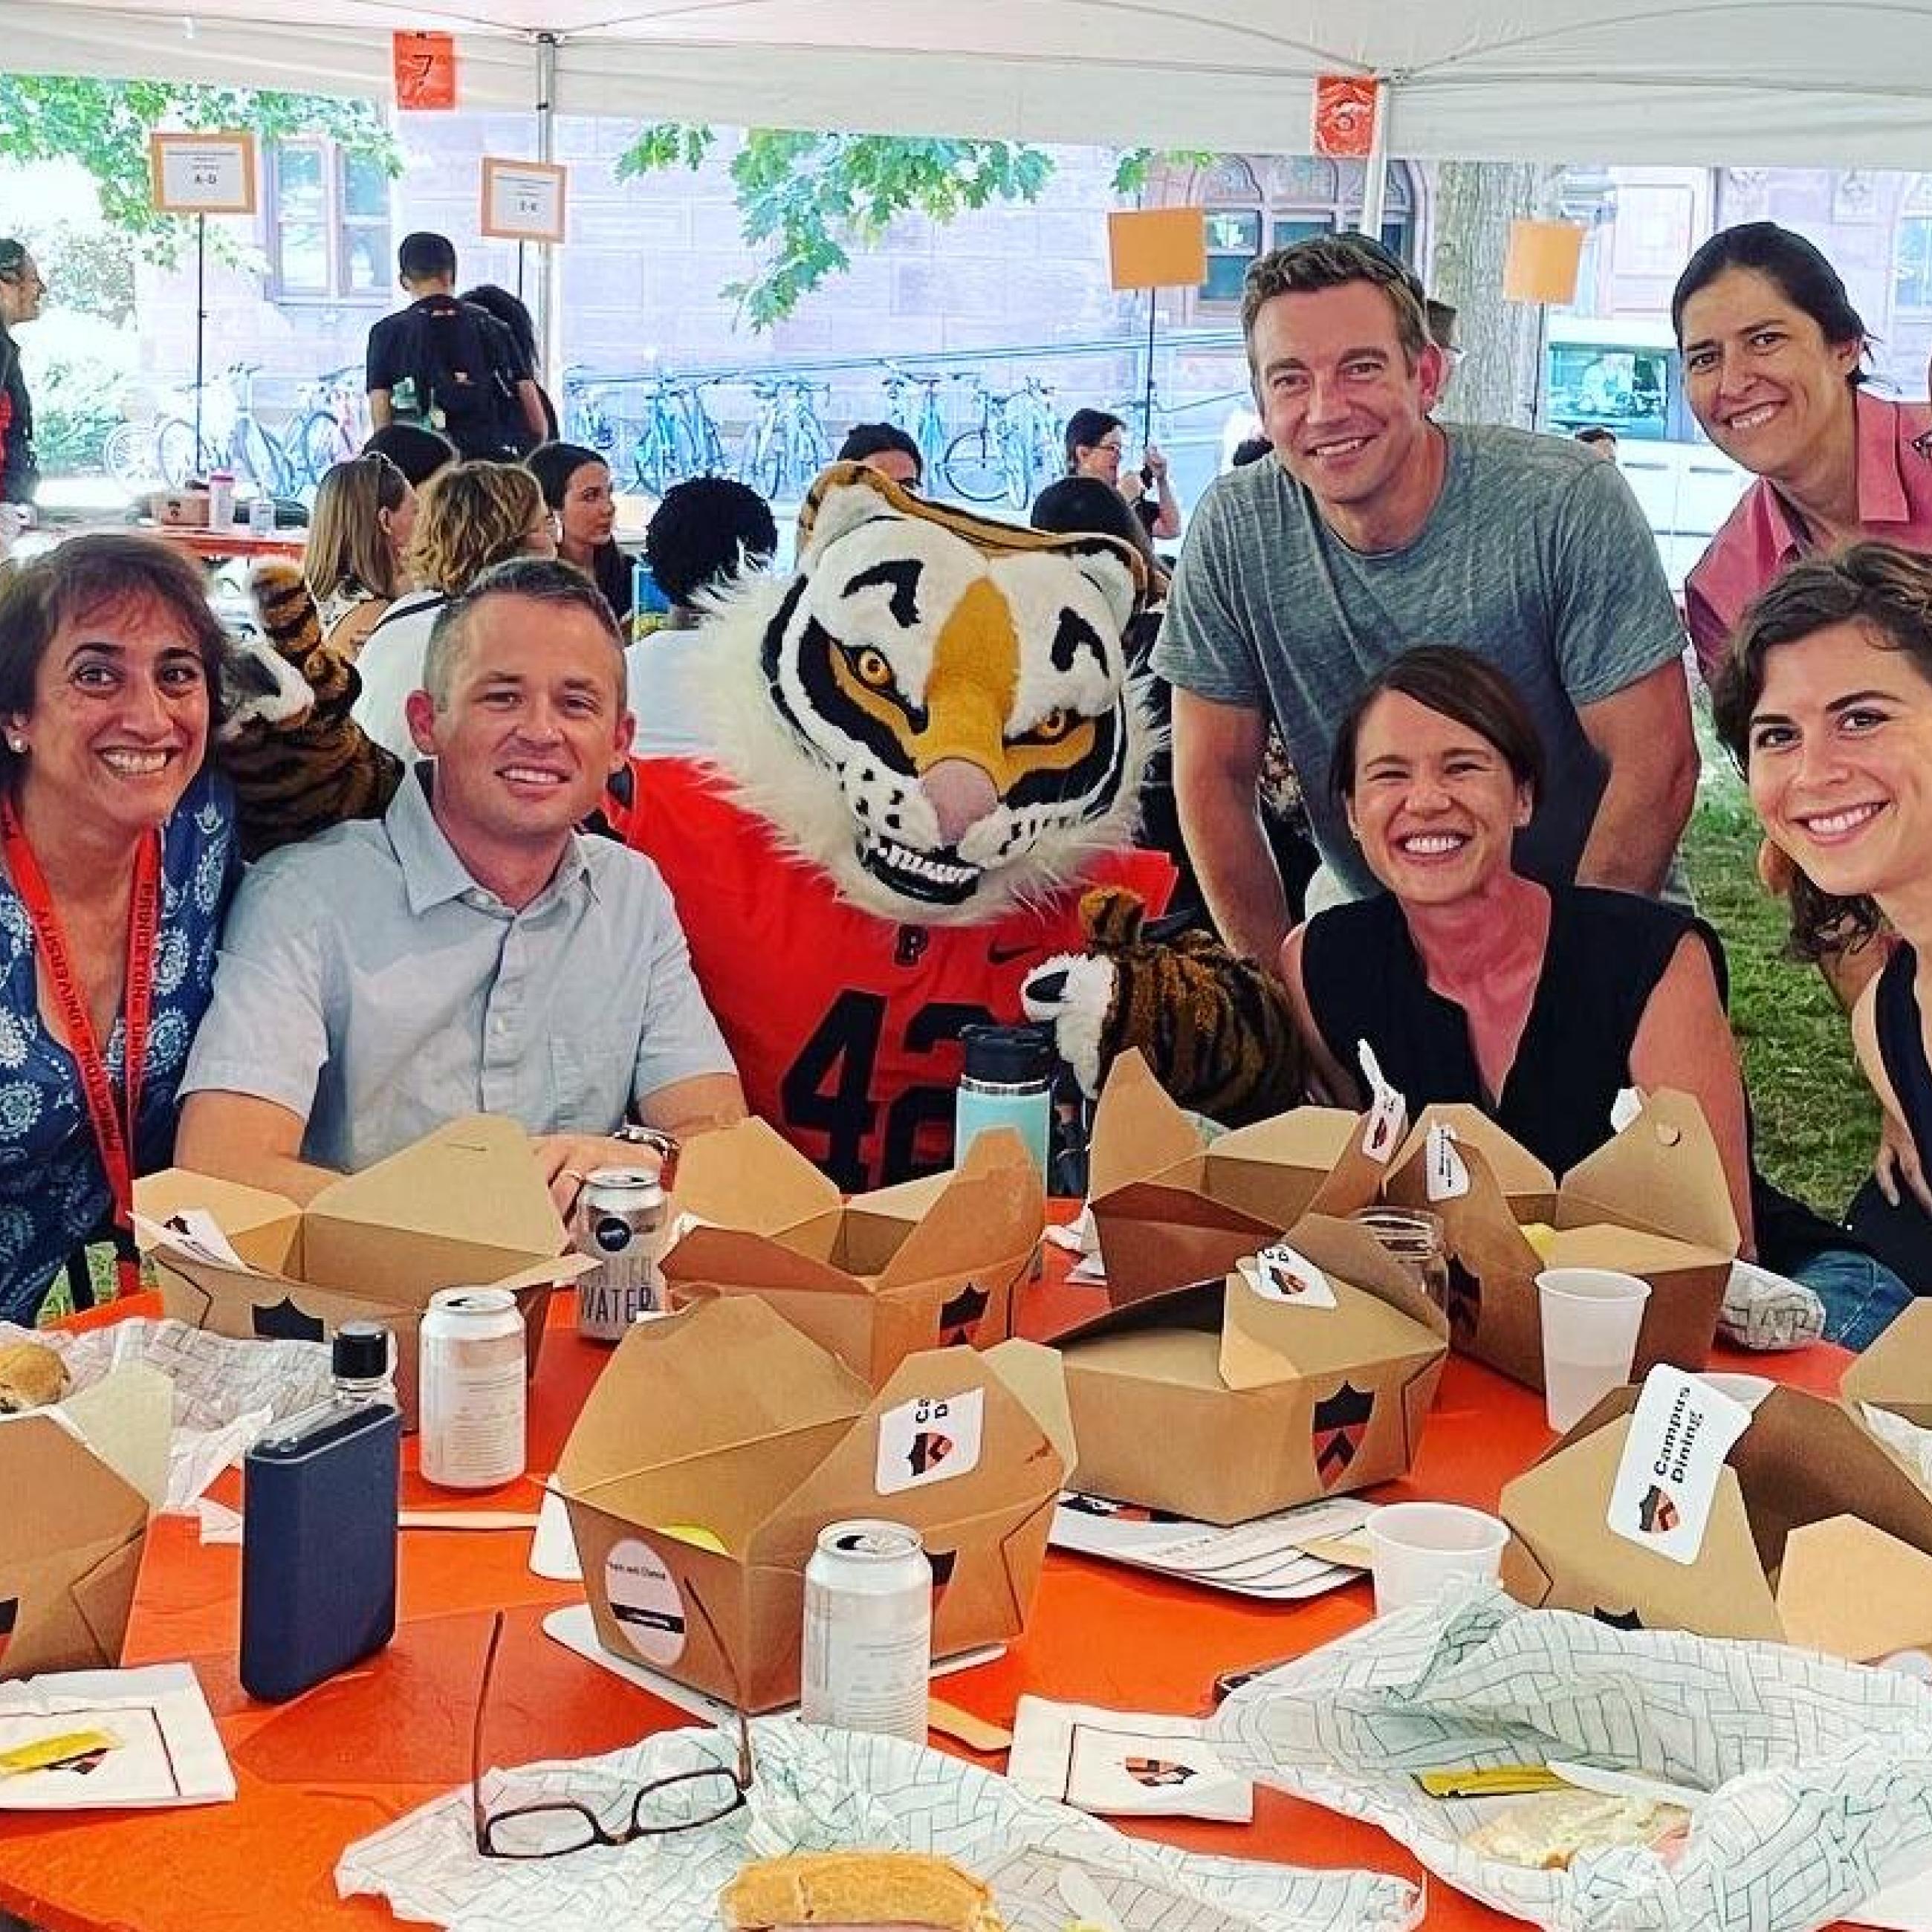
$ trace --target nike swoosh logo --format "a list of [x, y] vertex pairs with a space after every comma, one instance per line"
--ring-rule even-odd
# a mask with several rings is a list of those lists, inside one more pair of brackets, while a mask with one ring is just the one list
[[997, 944], [989, 945], [987, 955], [989, 964], [997, 966], [1042, 953], [1044, 948], [1028, 942], [1014, 946], [1002, 946]]

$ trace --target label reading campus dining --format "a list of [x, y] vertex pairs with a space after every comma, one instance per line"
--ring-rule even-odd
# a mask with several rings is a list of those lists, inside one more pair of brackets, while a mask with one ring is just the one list
[[1752, 1411], [1695, 1376], [1665, 1364], [1651, 1370], [1640, 1396], [1612, 1489], [1607, 1525], [1613, 1532], [1642, 1548], [1688, 1567], [1696, 1562], [1701, 1551], [1723, 1466], [1730, 1449], [1751, 1423]]

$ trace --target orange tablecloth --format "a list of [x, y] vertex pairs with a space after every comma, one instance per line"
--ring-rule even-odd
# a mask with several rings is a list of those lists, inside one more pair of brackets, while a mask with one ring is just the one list
[[[152, 1534], [127, 1651], [130, 1664], [192, 1658], [220, 1724], [239, 1785], [235, 1804], [200, 1810], [0, 1819], [0, 1906], [55, 1932], [304, 1932], [395, 1923], [380, 1902], [337, 1900], [331, 1874], [342, 1846], [467, 1778], [469, 1720], [490, 1610], [512, 1612], [490, 1708], [488, 1755], [495, 1763], [602, 1752], [688, 1718], [543, 1636], [541, 1616], [572, 1594], [530, 1574], [522, 1533], [403, 1532], [401, 1628], [380, 1658], [282, 1707], [254, 1704], [236, 1681], [239, 1550], [200, 1545], [191, 1522], [164, 1517]], [[1204, 1711], [1216, 1672], [1307, 1650], [1366, 1620], [1371, 1610], [1366, 1580], [1300, 1606], [1270, 1606], [1052, 1552], [1028, 1632], [1002, 1660], [944, 1680], [949, 1700], [1004, 1722], [1022, 1691], [1146, 1710]], [[1439, 1497], [1493, 1508], [1501, 1486], [1549, 1442], [1539, 1396], [1458, 1357], [1449, 1364], [1414, 1474], [1378, 1495]], [[1150, 1822], [1147, 1834], [1217, 1853], [1424, 1876], [1406, 1851], [1378, 1830], [1264, 1790], [1252, 1826]], [[559, 1296], [532, 1402], [532, 1466], [547, 1469], [608, 1352], [575, 1336], [568, 1296]], [[1020, 1322], [1027, 1334], [1048, 1336], [1100, 1308], [1100, 1293], [1051, 1280], [1026, 1290]], [[1771, 1372], [1795, 1385], [1831, 1392], [1846, 1358], [1816, 1346], [1791, 1357], [1750, 1357], [1721, 1349], [1714, 1366]], [[431, 1490], [410, 1474], [406, 1504], [534, 1508], [538, 1490], [531, 1481], [478, 1498]], [[1514, 1924], [1436, 1884], [1426, 1924], [1443, 1932]]]

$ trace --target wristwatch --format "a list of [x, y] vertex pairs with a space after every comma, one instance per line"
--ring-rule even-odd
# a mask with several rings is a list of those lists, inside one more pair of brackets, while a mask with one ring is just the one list
[[674, 1182], [680, 1142], [669, 1133], [626, 1120], [616, 1128], [610, 1138], [622, 1143], [650, 1148], [660, 1156], [660, 1184], [668, 1189]]

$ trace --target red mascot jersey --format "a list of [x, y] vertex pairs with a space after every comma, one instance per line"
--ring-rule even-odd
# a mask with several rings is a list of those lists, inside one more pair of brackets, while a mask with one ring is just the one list
[[1077, 904], [1086, 884], [1120, 884], [1139, 893], [1153, 916], [1164, 908], [1174, 878], [1172, 862], [1160, 853], [1130, 850], [1105, 856], [1080, 886], [1068, 888], [1038, 908], [1014, 908], [982, 926], [899, 925], [838, 898], [820, 868], [784, 853], [766, 826], [730, 802], [701, 767], [682, 760], [633, 760], [634, 801], [610, 815], [630, 845], [653, 860], [674, 894], [700, 983], [734, 1057], [750, 1105], [849, 1192], [868, 1190], [951, 1166], [955, 1088], [963, 1070], [960, 1030], [970, 1024], [1019, 1021], [1022, 979], [1052, 954], [1084, 950]]

